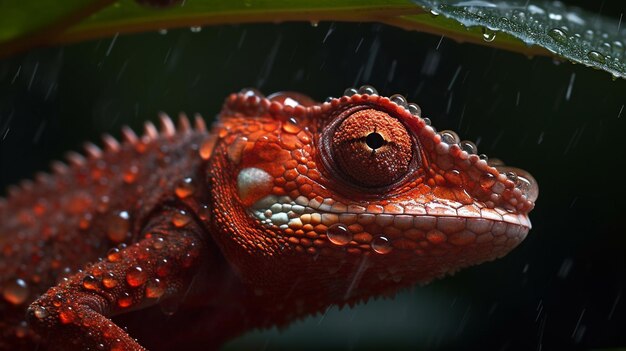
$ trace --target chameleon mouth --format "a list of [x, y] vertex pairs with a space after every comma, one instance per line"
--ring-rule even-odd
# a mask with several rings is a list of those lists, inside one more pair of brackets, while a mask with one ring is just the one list
[[422, 206], [412, 203], [405, 206], [394, 206], [393, 213], [382, 206], [375, 206], [346, 205], [332, 199], [315, 198], [310, 200], [302, 195], [294, 199], [287, 196], [279, 196], [269, 195], [254, 203], [251, 209], [252, 215], [264, 225], [276, 229], [281, 229], [289, 243], [308, 251], [315, 252], [319, 249], [328, 245], [345, 247], [350, 251], [373, 251], [378, 254], [386, 254], [394, 249], [414, 251], [418, 255], [436, 254], [437, 249], [444, 249], [451, 246], [462, 247], [474, 247], [486, 244], [504, 255], [523, 240], [531, 227], [527, 214], [516, 214], [500, 208], [488, 208], [479, 204], [465, 205], [451, 201], [439, 201], [435, 203], [426, 203]]

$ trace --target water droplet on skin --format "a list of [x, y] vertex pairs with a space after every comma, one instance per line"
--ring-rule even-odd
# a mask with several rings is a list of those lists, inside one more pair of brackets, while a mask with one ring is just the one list
[[348, 88], [344, 91], [343, 95], [346, 96], [350, 96], [354, 95], [358, 93], [357, 89], [353, 88]]
[[517, 174], [516, 173], [511, 171], [506, 173], [506, 177], [513, 182], [517, 182], [518, 178]]
[[108, 224], [107, 231], [107, 236], [111, 241], [116, 243], [120, 243], [124, 241], [129, 237], [130, 223], [130, 214], [126, 211], [120, 211], [111, 218]]
[[441, 140], [447, 144], [451, 145], [454, 144], [458, 144], [460, 141], [458, 135], [454, 132], [449, 130], [445, 130], [440, 132]]
[[117, 286], [118, 285], [118, 281], [116, 279], [114, 274], [109, 272], [110, 273], [107, 273], [103, 276], [102, 281], [103, 286], [108, 289], [111, 289]]
[[405, 107], [403, 108], [408, 108], [408, 103], [406, 99], [403, 95], [399, 94], [395, 94], [390, 97], [390, 100], [400, 106]]
[[481, 176], [479, 181], [482, 188], [488, 189], [492, 187], [495, 183], [496, 180], [494, 176], [490, 173], [486, 173], [482, 175]]
[[567, 43], [568, 39], [567, 34], [564, 30], [557, 28], [552, 28], [548, 33], [549, 36], [557, 42], [563, 44]]
[[196, 33], [201, 32], [202, 28], [203, 27], [197, 26], [193, 26], [189, 28], [192, 33]]
[[294, 117], [290, 117], [285, 123], [283, 123], [282, 127], [283, 131], [284, 131], [291, 134], [296, 134], [302, 130], [298, 124], [298, 122]]
[[482, 37], [485, 42], [491, 42], [495, 40], [497, 32], [487, 27], [482, 27]]
[[414, 103], [409, 103], [408, 105], [408, 109], [411, 114], [415, 116], [420, 116], [421, 114], [421, 110], [420, 106]]
[[469, 141], [462, 141], [460, 144], [461, 149], [468, 153], [469, 154], [476, 154], [478, 150], [477, 151], [477, 147], [473, 142]]
[[165, 245], [165, 241], [163, 237], [156, 237], [153, 242], [152, 245], [153, 248], [157, 250], [158, 250], [162, 249]]
[[63, 324], [68, 324], [74, 321], [75, 315], [75, 314], [72, 307], [67, 307], [66, 309], [62, 311], [58, 314], [60, 322]]
[[487, 162], [488, 160], [488, 156], [485, 154], [480, 154], [479, 157], [479, 159], [484, 161]]
[[175, 192], [178, 198], [183, 199], [188, 197], [194, 193], [196, 189], [192, 178], [190, 177], [186, 177], [180, 181], [179, 182], [176, 187]]
[[99, 288], [98, 285], [98, 280], [92, 275], [86, 275], [83, 279], [82, 284], [85, 289], [92, 290], [96, 290]]
[[122, 296], [119, 297], [117, 302], [118, 306], [122, 308], [126, 308], [132, 305], [132, 297], [127, 293], [123, 293]]
[[334, 224], [327, 228], [327, 236], [330, 242], [336, 245], [341, 246], [347, 245], [351, 241], [353, 236], [349, 229], [343, 224]]
[[147, 274], [146, 273], [141, 267], [137, 266], [135, 266], [128, 271], [126, 275], [126, 280], [128, 284], [132, 287], [137, 287], [142, 285], [146, 282], [147, 278]]
[[131, 184], [135, 182], [139, 173], [139, 168], [135, 165], [131, 165], [123, 174], [122, 176], [123, 180], [126, 184]]
[[53, 299], [52, 302], [53, 306], [58, 307], [60, 307], [62, 305], [63, 301], [63, 296], [59, 294], [56, 294]]
[[45, 318], [49, 315], [48, 311], [42, 306], [38, 306], [34, 308], [33, 313], [35, 317], [41, 320]]
[[120, 249], [118, 248], [112, 248], [108, 251], [107, 255], [107, 259], [111, 262], [115, 262], [117, 261], [121, 258]]
[[590, 60], [600, 63], [605, 63], [606, 61], [606, 60], [605, 56], [600, 53], [596, 51], [589, 51], [587, 55]]
[[209, 206], [207, 205], [202, 205], [199, 210], [199, 212], [198, 214], [200, 219], [204, 221], [206, 221], [210, 220], [211, 216], [211, 212]]
[[432, 9], [431, 8], [430, 13], [433, 17], [435, 17], [439, 16], [439, 12], [435, 11], [437, 10]]
[[185, 226], [191, 221], [191, 217], [188, 215], [186, 211], [182, 210], [175, 212], [172, 216], [171, 222], [175, 227], [180, 228]]
[[3, 291], [3, 296], [6, 301], [14, 305], [19, 305], [26, 301], [28, 297], [29, 293], [29, 289], [27, 283], [22, 279], [17, 279], [5, 283]]
[[152, 279], [146, 283], [146, 287], [145, 294], [147, 298], [149, 298], [156, 299], [162, 297], [165, 292], [165, 284], [162, 282], [157, 278], [153, 279]]
[[375, 237], [371, 244], [372, 249], [377, 253], [383, 255], [387, 254], [392, 251], [392, 247], [391, 243], [389, 239], [383, 236]]
[[431, 120], [428, 118], [423, 118], [424, 121], [426, 125], [431, 126]]
[[167, 276], [170, 272], [171, 270], [171, 266], [170, 262], [166, 259], [162, 259], [161, 263], [157, 266], [156, 272], [159, 277], [163, 277]]
[[376, 95], [378, 94], [377, 90], [373, 87], [368, 85], [364, 85], [360, 87], [358, 91], [359, 94]]

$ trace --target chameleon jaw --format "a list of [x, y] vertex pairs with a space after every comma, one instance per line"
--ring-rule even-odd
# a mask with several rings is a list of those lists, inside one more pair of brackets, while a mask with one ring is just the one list
[[367, 253], [385, 255], [395, 250], [410, 251], [419, 256], [427, 256], [450, 247], [471, 247], [489, 245], [496, 251], [501, 251], [503, 256], [523, 240], [531, 226], [527, 214], [514, 214], [499, 208], [491, 209], [477, 204], [465, 205], [451, 201], [421, 204], [413, 200], [400, 206], [394, 206], [391, 214], [384, 206], [347, 205], [332, 199], [308, 199], [303, 196], [293, 199], [287, 196], [269, 195], [257, 201], [250, 209], [251, 214], [264, 226], [281, 233], [290, 244], [312, 253], [316, 253], [324, 248], [340, 248], [353, 253]]

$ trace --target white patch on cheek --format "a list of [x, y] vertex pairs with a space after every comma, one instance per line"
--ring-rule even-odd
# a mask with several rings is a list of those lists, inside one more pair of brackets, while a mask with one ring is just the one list
[[[282, 196], [268, 195], [255, 202], [251, 207], [251, 213], [262, 223], [271, 226], [276, 226], [282, 229], [286, 229], [295, 224], [300, 228], [302, 224], [299, 215], [305, 211], [305, 207], [298, 205], [287, 196]], [[308, 210], [312, 212], [312, 208]]]
[[249, 168], [245, 168], [240, 171], [237, 177], [237, 186], [238, 194], [243, 203], [247, 205], [251, 205], [259, 199], [269, 195], [272, 189], [274, 180], [270, 174], [263, 170], [258, 168], [251, 167]]

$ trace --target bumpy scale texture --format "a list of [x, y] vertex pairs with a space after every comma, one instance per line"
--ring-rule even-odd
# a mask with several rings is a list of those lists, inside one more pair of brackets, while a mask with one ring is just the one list
[[183, 114], [177, 129], [167, 115], [161, 116], [161, 130], [148, 122], [141, 138], [125, 127], [121, 143], [109, 136], [103, 137], [104, 149], [87, 143], [85, 155], [68, 153], [68, 163], [54, 162], [52, 174], [39, 174], [35, 179], [10, 188], [7, 199], [0, 199], [0, 350], [30, 349], [49, 350], [77, 350], [210, 349], [251, 328], [285, 324], [297, 318], [321, 311], [333, 304], [350, 304], [449, 274], [461, 268], [503, 256], [523, 240], [531, 226], [528, 217], [539, 191], [531, 175], [478, 155], [472, 142], [460, 141], [453, 131], [435, 132], [416, 104], [408, 104], [402, 96], [383, 97], [367, 85], [321, 104], [297, 93], [278, 93], [266, 98], [252, 88], [229, 96], [214, 127], [209, 132], [199, 116], [193, 126]]

